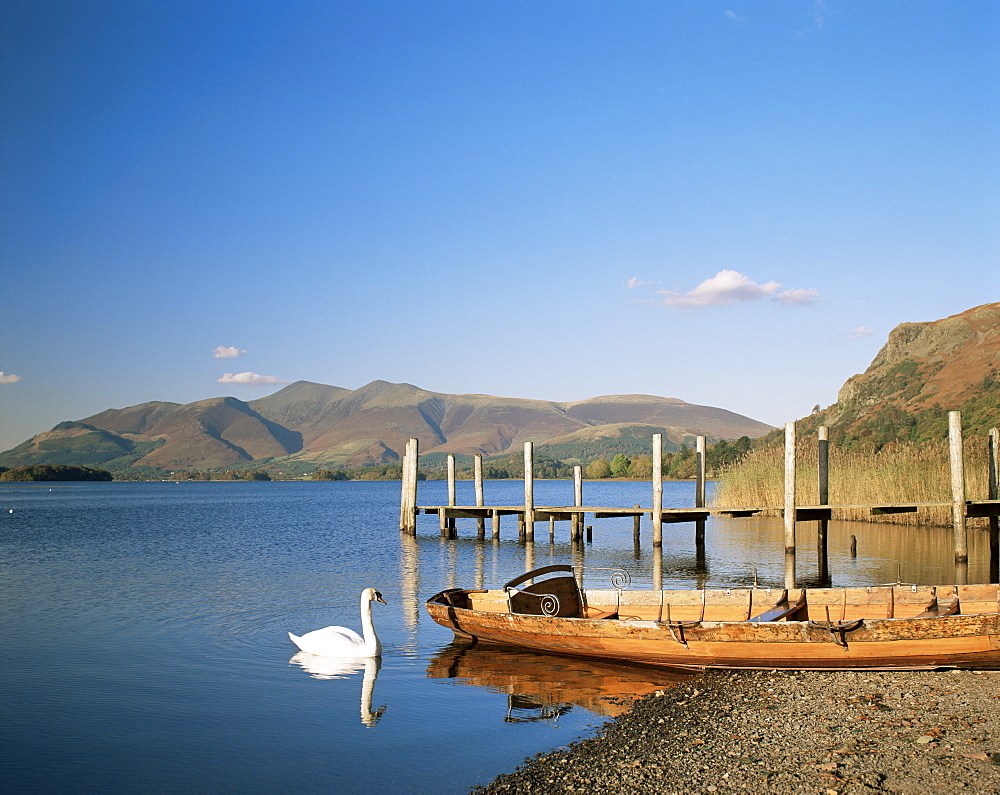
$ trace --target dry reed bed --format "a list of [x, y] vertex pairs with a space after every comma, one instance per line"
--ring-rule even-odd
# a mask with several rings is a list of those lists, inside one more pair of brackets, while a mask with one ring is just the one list
[[[940, 440], [926, 443], [892, 443], [877, 451], [839, 450], [831, 442], [829, 456], [829, 503], [835, 505], [951, 501], [948, 441]], [[752, 450], [740, 462], [721, 474], [714, 501], [718, 506], [782, 506], [784, 498], [784, 448], [772, 447]], [[817, 444], [815, 438], [799, 438], [796, 447], [796, 502], [801, 505], [818, 504], [818, 477]], [[988, 499], [988, 439], [964, 439], [966, 499]], [[837, 512], [837, 518], [916, 525], [951, 526], [950, 507], [919, 508], [916, 513], [872, 516], [868, 509], [845, 509]], [[985, 519], [969, 519], [970, 526], [986, 526]]]

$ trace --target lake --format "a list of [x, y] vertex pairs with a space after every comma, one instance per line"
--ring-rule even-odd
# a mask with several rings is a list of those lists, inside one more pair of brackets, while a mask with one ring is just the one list
[[[422, 603], [446, 586], [499, 585], [530, 567], [565, 561], [587, 565], [586, 585], [600, 588], [613, 568], [625, 568], [637, 587], [650, 587], [653, 559], [648, 518], [642, 524], [640, 545], [634, 543], [631, 519], [593, 521], [594, 543], [572, 549], [564, 522], [550, 545], [547, 522], [537, 524], [535, 545], [518, 545], [514, 518], [504, 519], [501, 542], [475, 540], [475, 520], [458, 520], [458, 540], [439, 539], [436, 516], [421, 517], [416, 538], [398, 533], [399, 484], [390, 482], [144, 483], [2, 484], [0, 492], [0, 701], [0, 778], [8, 791], [305, 791], [459, 793], [515, 767], [527, 756], [572, 742], [627, 707], [620, 698], [671, 686], [681, 675], [667, 671], [455, 644], [450, 633], [429, 620]], [[783, 579], [782, 525], [780, 520], [709, 520], [703, 566], [695, 558], [693, 524], [664, 524], [663, 587], [744, 585], [754, 581], [780, 587]], [[830, 523], [830, 566], [835, 586], [902, 580], [942, 584], [953, 580], [950, 529]], [[301, 657], [287, 636], [334, 624], [360, 629], [358, 596], [368, 586], [379, 588], [388, 604], [372, 606], [383, 649], [381, 663], [348, 667]], [[650, 506], [650, 483], [590, 482], [584, 484], [585, 505]], [[970, 531], [970, 582], [988, 581], [986, 533]], [[486, 504], [519, 504], [524, 498], [520, 481], [486, 482]], [[814, 523], [800, 525], [799, 577], [815, 577]], [[538, 481], [536, 505], [572, 503], [572, 482]], [[694, 483], [664, 483], [664, 507], [693, 506]], [[446, 503], [445, 482], [420, 483], [421, 504]], [[458, 504], [473, 503], [472, 483], [459, 483]], [[850, 535], [857, 535], [857, 557], [850, 556]]]

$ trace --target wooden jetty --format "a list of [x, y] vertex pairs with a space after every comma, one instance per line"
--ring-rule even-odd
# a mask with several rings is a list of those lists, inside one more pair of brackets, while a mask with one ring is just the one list
[[843, 511], [862, 509], [877, 515], [914, 512], [923, 507], [947, 507], [951, 508], [957, 581], [963, 582], [962, 569], [967, 572], [968, 554], [967, 518], [989, 517], [991, 569], [995, 571], [1000, 553], [1000, 495], [998, 491], [998, 461], [1000, 457], [1000, 431], [995, 427], [989, 433], [988, 478], [988, 499], [974, 501], [966, 498], [961, 414], [957, 410], [949, 413], [949, 459], [952, 499], [947, 501], [840, 504], [829, 504], [829, 453], [828, 428], [818, 429], [818, 505], [800, 505], [796, 499], [796, 429], [794, 421], [785, 425], [784, 501], [781, 506], [707, 506], [706, 501], [706, 438], [697, 436], [695, 505], [685, 508], [664, 508], [662, 504], [662, 435], [653, 435], [652, 508], [583, 505], [582, 467], [574, 467], [574, 504], [570, 506], [539, 506], [534, 503], [533, 443], [524, 443], [524, 501], [522, 505], [485, 505], [481, 454], [474, 457], [475, 505], [456, 505], [455, 456], [448, 454], [448, 505], [417, 505], [418, 439], [409, 439], [403, 461], [400, 530], [414, 536], [419, 513], [438, 515], [441, 537], [456, 537], [456, 519], [477, 519], [477, 537], [486, 539], [486, 519], [490, 520], [492, 539], [499, 540], [501, 517], [517, 517], [519, 542], [534, 543], [536, 522], [548, 521], [551, 540], [555, 521], [570, 521], [570, 541], [582, 542], [587, 514], [595, 519], [632, 517], [637, 538], [642, 516], [651, 518], [653, 547], [662, 547], [662, 524], [694, 522], [696, 546], [703, 558], [705, 525], [709, 516], [752, 517], [768, 511], [783, 516], [785, 553], [785, 586], [795, 587], [796, 532], [799, 521], [818, 521], [817, 546], [821, 579], [827, 576], [827, 523]]

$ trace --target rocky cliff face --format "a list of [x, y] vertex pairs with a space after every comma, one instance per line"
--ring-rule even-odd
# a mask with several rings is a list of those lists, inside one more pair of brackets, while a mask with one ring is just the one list
[[868, 407], [890, 404], [909, 410], [925, 408], [938, 404], [945, 410], [959, 408], [962, 402], [980, 395], [988, 386], [989, 379], [1000, 374], [1000, 303], [991, 303], [937, 321], [900, 324], [890, 334], [888, 340], [865, 372], [849, 378], [838, 394], [838, 403], [842, 408], [855, 404]]

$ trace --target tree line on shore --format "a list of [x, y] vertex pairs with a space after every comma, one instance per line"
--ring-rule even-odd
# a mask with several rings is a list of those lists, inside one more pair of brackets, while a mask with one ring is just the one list
[[55, 465], [29, 465], [8, 469], [0, 468], [0, 481], [11, 482], [44, 482], [67, 481], [110, 481], [114, 478], [111, 473], [105, 470], [81, 466]]
[[272, 480], [269, 474], [262, 470], [230, 470], [216, 471], [194, 470], [186, 470], [170, 473], [168, 479], [178, 481], [268, 481]]
[[[576, 465], [582, 466], [585, 477], [589, 479], [625, 479], [652, 480], [652, 455], [641, 454], [629, 456], [619, 452], [610, 459], [600, 456], [586, 463], [576, 459], [559, 460], [545, 455], [536, 455], [533, 461], [533, 475], [539, 479], [572, 479]], [[321, 468], [312, 473], [311, 480], [343, 481], [352, 480], [400, 480], [402, 471], [401, 463], [396, 462], [355, 468], [333, 469]], [[752, 443], [748, 436], [744, 436], [734, 441], [721, 440], [706, 447], [706, 471], [711, 477], [742, 459], [751, 449]], [[662, 461], [663, 478], [671, 479], [691, 479], [696, 475], [696, 454], [694, 449], [681, 445], [678, 451], [664, 453]], [[488, 480], [521, 479], [524, 475], [523, 456], [514, 454], [483, 462], [483, 477]], [[446, 455], [434, 454], [420, 464], [419, 479], [438, 480], [447, 478]], [[460, 479], [471, 479], [473, 475], [473, 456], [456, 455], [456, 476]]]

